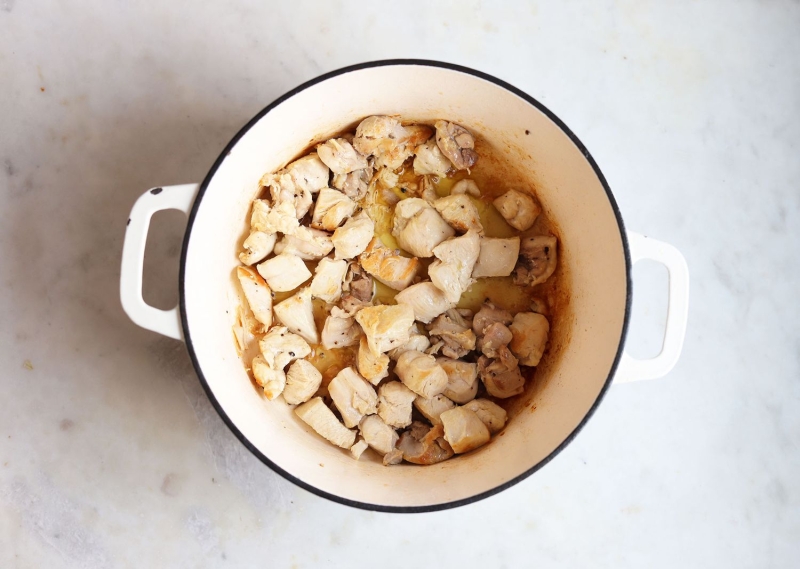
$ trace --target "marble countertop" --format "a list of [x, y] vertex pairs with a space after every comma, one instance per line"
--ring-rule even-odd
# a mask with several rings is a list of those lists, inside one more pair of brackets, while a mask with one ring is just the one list
[[[456, 4], [409, 2], [407, 7], [316, 2], [126, 3], [0, 0], [0, 559], [0, 567], [355, 567], [379, 560], [381, 568], [406, 568], [424, 559], [458, 567], [760, 567], [800, 567], [800, 71], [800, 5], [796, 2], [629, 2]], [[492, 498], [456, 510], [409, 516], [366, 512], [331, 503], [299, 489], [262, 465], [230, 434], [205, 397], [182, 344], [137, 328], [123, 314], [118, 297], [119, 262], [125, 221], [135, 197], [151, 186], [200, 181], [225, 143], [258, 109], [297, 84], [343, 65], [390, 57], [436, 58], [484, 70], [532, 94], [560, 116], [590, 149], [611, 184], [629, 228], [672, 243], [686, 255], [692, 276], [690, 322], [682, 360], [664, 380], [614, 386], [588, 426], [566, 450], [536, 475]], [[175, 303], [178, 255], [183, 219], [166, 213], [156, 219], [147, 262], [146, 296], [160, 307]], [[655, 265], [636, 267], [635, 313], [629, 349], [635, 354], [652, 353], [664, 318], [664, 274]]]

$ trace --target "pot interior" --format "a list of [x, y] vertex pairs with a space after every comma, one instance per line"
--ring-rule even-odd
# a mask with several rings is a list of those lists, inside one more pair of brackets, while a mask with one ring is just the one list
[[[608, 193], [586, 156], [555, 122], [528, 100], [487, 79], [455, 69], [418, 64], [397, 64], [362, 68], [338, 74], [296, 92], [266, 112], [228, 149], [201, 189], [186, 246], [182, 287], [186, 338], [201, 376], [223, 416], [257, 453], [306, 486], [331, 497], [380, 508], [426, 508], [464, 500], [499, 489], [535, 468], [568, 440], [593, 407], [609, 381], [622, 339], [627, 307], [628, 281], [621, 225]], [[524, 394], [514, 402], [508, 427], [484, 448], [433, 466], [400, 465], [385, 467], [367, 452], [359, 461], [322, 439], [296, 417], [282, 398], [269, 402], [251, 382], [237, 353], [232, 331], [241, 294], [233, 274], [247, 229], [248, 210], [263, 173], [280, 168], [314, 142], [356, 125], [362, 118], [375, 114], [399, 114], [404, 122], [430, 122], [442, 117], [465, 126], [523, 173], [527, 187], [534, 189], [549, 219], [558, 227], [560, 284], [569, 297], [558, 309], [551, 338], [551, 353]]]

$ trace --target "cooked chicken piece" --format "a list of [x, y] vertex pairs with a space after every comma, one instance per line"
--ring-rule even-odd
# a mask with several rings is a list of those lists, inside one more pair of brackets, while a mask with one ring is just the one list
[[331, 397], [342, 417], [344, 424], [349, 428], [357, 426], [364, 416], [377, 413], [378, 398], [372, 386], [351, 367], [347, 367], [340, 371], [331, 381], [328, 385], [328, 390]]
[[386, 424], [396, 428], [402, 428], [411, 425], [412, 405], [417, 395], [399, 381], [390, 381], [380, 386], [378, 393], [378, 415], [383, 419]]
[[388, 376], [389, 357], [384, 354], [375, 355], [371, 352], [366, 336], [361, 336], [359, 343], [359, 347], [356, 362], [359, 373], [373, 385], [377, 385], [384, 378]]
[[525, 380], [519, 369], [517, 360], [506, 346], [501, 346], [498, 350], [499, 358], [491, 359], [486, 356], [481, 356], [478, 360], [478, 371], [488, 393], [496, 398], [506, 398], [523, 393]]
[[399, 304], [390, 306], [384, 305], [363, 308], [356, 315], [356, 320], [360, 324], [366, 335], [370, 351], [376, 356], [401, 345], [409, 339], [409, 329], [414, 320], [414, 312], [410, 306]]
[[266, 258], [273, 250], [277, 239], [277, 235], [273, 233], [269, 234], [262, 231], [253, 231], [245, 240], [243, 244], [244, 251], [239, 254], [239, 258], [242, 263], [249, 266], [259, 262]]
[[413, 165], [415, 175], [436, 175], [442, 177], [446, 177], [447, 173], [452, 167], [452, 162], [441, 152], [434, 139], [417, 147], [416, 154]]
[[478, 154], [474, 149], [474, 138], [467, 130], [456, 124], [440, 120], [435, 123], [436, 133], [436, 141], [439, 148], [442, 152], [450, 161], [456, 169], [461, 170], [468, 169], [474, 165], [478, 158]]
[[429, 323], [436, 317], [452, 307], [455, 303], [450, 302], [442, 291], [429, 281], [425, 281], [411, 286], [400, 292], [394, 297], [398, 305], [406, 305], [412, 309], [414, 314], [414, 318], [424, 323]]
[[486, 399], [475, 399], [465, 404], [464, 407], [474, 412], [478, 417], [487, 427], [491, 434], [495, 434], [502, 430], [507, 421], [507, 413], [503, 408], [492, 402]]
[[513, 189], [494, 200], [493, 204], [510, 226], [520, 231], [525, 231], [531, 227], [541, 212], [541, 208], [530, 195]]
[[386, 189], [390, 189], [394, 188], [398, 185], [399, 181], [399, 175], [395, 172], [388, 168], [383, 168], [379, 170], [376, 180], [382, 186]]
[[274, 306], [274, 313], [278, 320], [291, 331], [299, 335], [304, 339], [311, 344], [319, 344], [319, 336], [314, 319], [311, 292], [309, 287], [305, 287], [289, 298], [281, 302]]
[[319, 193], [315, 206], [311, 222], [312, 227], [329, 231], [334, 231], [344, 220], [352, 215], [356, 208], [356, 203], [346, 196], [340, 191], [328, 188], [323, 188]]
[[354, 318], [348, 316], [340, 309], [334, 306], [330, 314], [326, 319], [321, 336], [322, 346], [326, 349], [341, 348], [351, 346], [357, 344], [361, 335], [361, 329], [356, 323]]
[[402, 462], [403, 453], [400, 449], [394, 449], [386, 454], [384, 456], [382, 461], [384, 466], [394, 465], [398, 464]]
[[331, 303], [338, 301], [341, 297], [342, 293], [343, 280], [348, 268], [348, 263], [343, 260], [333, 260], [329, 258], [323, 258], [319, 262], [315, 270], [315, 274], [310, 286], [313, 297], [322, 299], [326, 302]]
[[256, 267], [258, 271], [270, 287], [272, 291], [281, 292], [289, 291], [293, 290], [305, 282], [311, 277], [311, 273], [301, 258], [290, 254], [284, 254], [275, 256], [263, 262]]
[[301, 420], [306, 423], [320, 435], [332, 443], [342, 448], [349, 449], [354, 445], [356, 435], [355, 431], [350, 430], [340, 423], [332, 411], [326, 406], [321, 397], [315, 397], [309, 401], [295, 408], [295, 412]]
[[349, 264], [348, 271], [344, 279], [343, 290], [347, 292], [357, 300], [367, 304], [370, 303], [375, 293], [375, 286], [372, 278], [362, 266], [358, 262], [354, 261]]
[[448, 310], [446, 314], [442, 314], [427, 328], [432, 339], [441, 341], [443, 342], [442, 351], [443, 355], [456, 359], [463, 357], [476, 348], [476, 336], [464, 320], [458, 314], [452, 310]]
[[263, 279], [252, 268], [237, 267], [237, 276], [248, 304], [255, 318], [267, 328], [271, 327], [272, 321], [272, 297], [271, 290]]
[[409, 286], [416, 275], [419, 268], [419, 260], [415, 258], [409, 258], [401, 256], [398, 251], [386, 248], [378, 237], [374, 237], [359, 258], [361, 264], [364, 270], [381, 282], [395, 290], [402, 290]]
[[417, 146], [429, 138], [432, 133], [431, 129], [423, 125], [415, 125], [404, 128], [396, 118], [385, 116], [372, 116], [363, 120], [357, 128], [353, 144], [357, 151], [366, 156], [375, 156], [375, 164], [379, 167], [386, 167], [392, 170], [400, 168], [405, 160], [411, 156]]
[[491, 435], [487, 427], [480, 419], [476, 413], [464, 407], [457, 407], [441, 413], [441, 419], [444, 431], [444, 438], [457, 454], [465, 453], [475, 449], [489, 442]]
[[425, 353], [429, 355], [436, 355], [440, 352], [444, 345], [443, 341], [439, 340], [434, 342], [429, 348], [425, 350]]
[[299, 227], [299, 223], [294, 205], [290, 202], [280, 202], [273, 207], [265, 200], [257, 199], [253, 201], [253, 206], [251, 218], [251, 230], [272, 234], [279, 232], [286, 234], [291, 234]]
[[449, 444], [444, 439], [443, 427], [439, 425], [432, 427], [420, 422], [413, 422], [410, 429], [402, 434], [396, 446], [403, 454], [403, 459], [414, 464], [429, 465], [437, 463], [452, 457], [454, 453]]
[[271, 369], [282, 370], [291, 362], [298, 359], [303, 358], [311, 353], [311, 349], [307, 342], [300, 336], [289, 331], [286, 327], [280, 326], [273, 326], [268, 332], [259, 342], [259, 348], [264, 360]]
[[543, 283], [554, 273], [557, 265], [557, 238], [552, 236], [536, 236], [524, 239], [521, 244], [519, 260], [514, 271], [514, 284], [531, 286]]
[[419, 198], [408, 198], [398, 203], [395, 207], [392, 230], [392, 234], [397, 240], [400, 247], [417, 257], [429, 257], [433, 255], [432, 249], [441, 242], [453, 236], [455, 232], [433, 207], [424, 200]]
[[423, 352], [430, 347], [430, 342], [427, 336], [423, 335], [415, 322], [409, 330], [409, 339], [400, 346], [389, 351], [388, 354], [392, 360], [397, 360], [404, 352], [412, 350]]
[[433, 204], [434, 208], [438, 211], [444, 220], [459, 233], [463, 233], [472, 230], [481, 235], [483, 234], [483, 229], [477, 207], [468, 196], [461, 194], [453, 194], [437, 199]]
[[439, 199], [439, 196], [436, 190], [432, 175], [426, 175], [421, 178], [419, 187], [417, 192], [420, 198], [433, 205], [435, 201]]
[[340, 138], [332, 138], [317, 146], [317, 151], [320, 159], [335, 175], [348, 173], [368, 167], [366, 158], [358, 153], [346, 139]]
[[478, 339], [477, 346], [484, 355], [490, 358], [494, 358], [499, 357], [498, 350], [503, 346], [507, 346], [512, 339], [512, 332], [505, 325], [500, 322], [495, 322], [486, 327], [480, 338]]
[[446, 388], [443, 393], [446, 397], [456, 403], [461, 404], [467, 403], [475, 398], [479, 385], [477, 378], [477, 364], [462, 361], [445, 357], [439, 357], [436, 360], [448, 376], [448, 382]]
[[291, 364], [286, 375], [286, 385], [283, 391], [284, 400], [289, 404], [293, 405], [302, 403], [309, 400], [318, 390], [321, 384], [322, 379], [322, 375], [313, 364], [303, 359], [298, 359]]
[[394, 449], [399, 437], [394, 429], [386, 424], [379, 416], [374, 414], [367, 416], [362, 419], [359, 426], [361, 434], [370, 447], [382, 455], [389, 453]]
[[414, 351], [409, 351], [402, 354], [398, 359], [394, 371], [407, 388], [424, 398], [431, 398], [442, 393], [447, 386], [448, 376], [433, 356]]
[[289, 203], [294, 207], [296, 219], [300, 219], [308, 212], [313, 201], [312, 194], [308, 189], [297, 186], [291, 176], [287, 173], [278, 173], [271, 175], [265, 175], [261, 180], [261, 184], [269, 187], [271, 197], [274, 206], [280, 203]]
[[351, 293], [344, 293], [341, 298], [339, 305], [344, 313], [345, 313], [349, 316], [355, 316], [361, 309], [373, 305], [369, 302], [366, 302], [359, 299]]
[[368, 448], [368, 444], [366, 442], [363, 438], [359, 437], [355, 444], [351, 446], [350, 450], [352, 455], [355, 460], [359, 460], [364, 451]]
[[253, 360], [251, 366], [252, 371], [257, 383], [262, 387], [267, 399], [272, 400], [279, 396], [283, 391], [286, 384], [286, 376], [282, 368], [276, 369], [270, 366], [262, 355], [258, 354]]
[[458, 302], [463, 294], [475, 281], [471, 278], [480, 250], [480, 237], [475, 231], [468, 231], [465, 235], [447, 240], [433, 248], [433, 253], [437, 259], [429, 266], [428, 273], [430, 278], [434, 285], [444, 293], [448, 301], [454, 304]]
[[473, 180], [469, 179], [463, 179], [458, 182], [452, 187], [451, 191], [451, 195], [471, 195], [475, 197], [480, 197], [481, 193], [477, 185]]
[[335, 248], [335, 259], [351, 259], [363, 253], [373, 238], [375, 227], [375, 223], [368, 217], [367, 213], [363, 211], [357, 215], [352, 217], [346, 221], [342, 227], [338, 227], [334, 232], [332, 237], [332, 241]]
[[480, 252], [472, 274], [473, 278], [490, 277], [500, 277], [510, 275], [516, 265], [520, 247], [520, 241], [519, 237], [506, 238], [491, 238], [481, 237]]
[[291, 176], [296, 186], [302, 189], [307, 190], [312, 194], [327, 186], [330, 172], [328, 168], [320, 159], [317, 153], [312, 152], [288, 165], [284, 170]]
[[512, 352], [519, 360], [522, 365], [531, 366], [537, 366], [545, 350], [549, 332], [549, 322], [543, 315], [531, 312], [516, 314], [510, 328], [513, 338], [509, 346]]
[[361, 200], [367, 193], [374, 170], [371, 166], [363, 169], [344, 174], [333, 175], [332, 186], [341, 191], [348, 197], [355, 201]]
[[404, 132], [400, 139], [400, 142], [409, 146], [415, 148], [429, 140], [434, 135], [434, 129], [427, 125], [407, 125], [402, 128], [404, 128]]
[[430, 398], [418, 397], [414, 400], [414, 405], [422, 415], [434, 425], [442, 425], [440, 415], [444, 412], [455, 407], [455, 403], [442, 394]]
[[487, 302], [482, 305], [480, 310], [473, 316], [472, 327], [473, 331], [478, 335], [482, 335], [487, 327], [492, 323], [499, 322], [505, 325], [511, 324], [513, 317], [509, 311], [496, 308], [493, 304]]
[[333, 250], [334, 245], [329, 234], [326, 232], [301, 226], [295, 230], [293, 234], [284, 236], [275, 246], [275, 253], [291, 255], [304, 260], [320, 260]]

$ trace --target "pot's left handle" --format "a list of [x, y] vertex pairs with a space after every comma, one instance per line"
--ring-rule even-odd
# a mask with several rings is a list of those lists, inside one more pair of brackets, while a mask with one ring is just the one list
[[627, 232], [630, 249], [632, 264], [644, 259], [649, 259], [660, 263], [667, 268], [669, 281], [668, 290], [668, 305], [665, 334], [661, 351], [655, 358], [645, 359], [634, 358], [623, 352], [615, 377], [615, 383], [658, 378], [665, 376], [677, 363], [682, 349], [686, 331], [688, 318], [689, 288], [689, 270], [685, 259], [678, 249], [671, 245], [633, 232]]
[[123, 309], [134, 323], [144, 328], [178, 340], [183, 340], [183, 336], [178, 305], [169, 310], [161, 310], [146, 303], [142, 296], [143, 267], [146, 241], [151, 218], [159, 210], [176, 209], [189, 214], [200, 184], [185, 184], [150, 189], [138, 198], [131, 211], [126, 230], [122, 254], [120, 281], [120, 296]]

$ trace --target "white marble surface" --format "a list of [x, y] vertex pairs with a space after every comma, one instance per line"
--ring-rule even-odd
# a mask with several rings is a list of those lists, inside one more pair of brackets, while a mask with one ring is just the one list
[[[598, 2], [440, 3], [377, 4], [290, 2], [72, 2], [0, 0], [0, 491], [0, 567], [357, 567], [379, 559], [386, 568], [417, 566], [421, 560], [461, 567], [800, 567], [800, 230], [800, 5], [796, 2]], [[491, 499], [454, 511], [410, 516], [369, 513], [330, 503], [295, 487], [266, 468], [240, 445], [207, 403], [182, 344], [139, 329], [124, 316], [118, 300], [119, 259], [125, 219], [136, 196], [151, 186], [200, 180], [227, 140], [259, 109], [298, 83], [343, 65], [387, 57], [422, 57], [464, 64], [503, 78], [540, 99], [562, 118], [590, 148], [609, 181], [629, 227], [673, 243], [686, 254], [693, 279], [689, 330], [681, 362], [664, 380], [614, 387], [586, 429], [557, 459], [531, 478]], [[155, 230], [149, 263], [148, 297], [167, 306], [174, 299], [181, 217], [165, 216]], [[646, 353], [664, 316], [663, 273], [638, 266], [633, 351]]]

